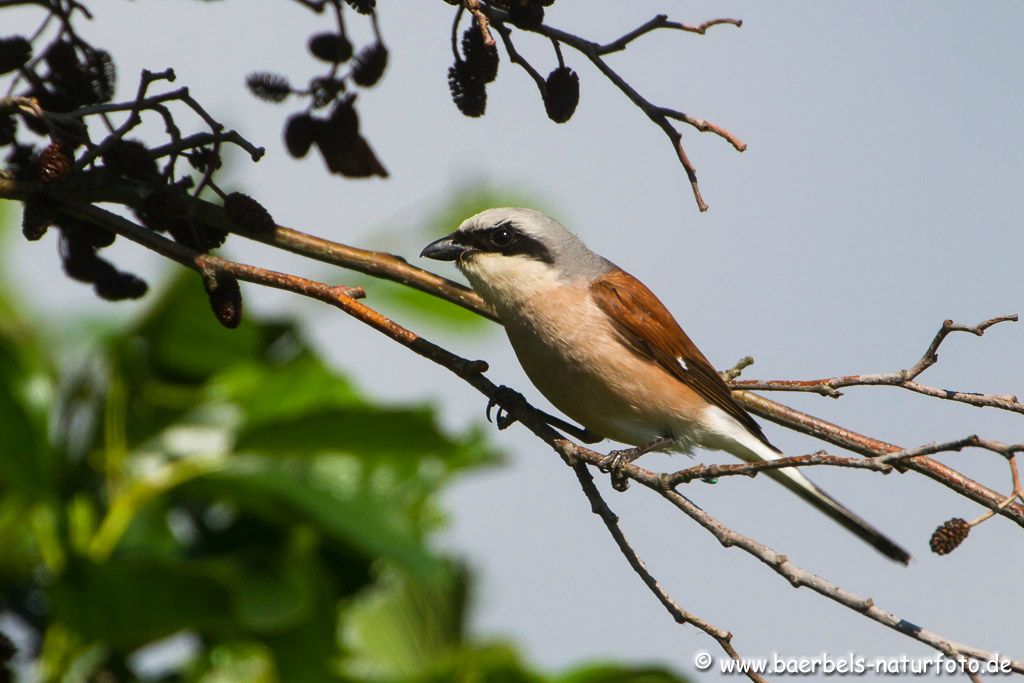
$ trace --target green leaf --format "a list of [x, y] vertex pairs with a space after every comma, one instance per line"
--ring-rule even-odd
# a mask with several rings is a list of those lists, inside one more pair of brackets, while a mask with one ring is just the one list
[[53, 409], [55, 389], [49, 364], [40, 351], [41, 344], [28, 329], [9, 319], [0, 323], [0, 490], [15, 491], [30, 498], [42, 495], [57, 483], [53, 480], [56, 455], [50, 444], [47, 432], [50, 413]]
[[213, 645], [198, 662], [194, 662], [185, 680], [194, 683], [275, 683], [279, 680], [275, 672], [273, 652], [267, 647], [257, 642], [234, 640]]
[[292, 330], [286, 326], [255, 323], [246, 316], [236, 329], [229, 330], [219, 324], [213, 314], [199, 275], [184, 273], [173, 280], [145, 317], [128, 336], [132, 341], [121, 350], [125, 358], [144, 364], [158, 377], [188, 383], [201, 383], [239, 361], [263, 358], [270, 346]]
[[319, 456], [310, 459], [253, 457], [229, 459], [221, 470], [191, 483], [184, 488], [194, 494], [230, 501], [237, 507], [284, 526], [307, 525], [332, 540], [369, 557], [387, 557], [419, 574], [428, 575], [438, 570], [438, 561], [424, 546], [421, 530], [415, 518], [396, 496], [400, 494], [386, 476], [375, 479], [373, 470], [365, 468], [358, 459], [350, 456]]
[[100, 564], [78, 559], [49, 590], [55, 619], [69, 626], [88, 640], [99, 640], [120, 648], [133, 648], [183, 629], [226, 629], [231, 623], [230, 594], [211, 567], [197, 562], [125, 558], [116, 558]]
[[329, 453], [355, 454], [364, 462], [390, 464], [396, 476], [425, 495], [452, 474], [464, 468], [494, 463], [497, 458], [493, 450], [487, 447], [479, 430], [454, 437], [441, 431], [430, 407], [390, 407], [375, 405], [362, 398], [349, 382], [331, 371], [318, 359], [306, 352], [284, 363], [272, 366], [252, 364], [240, 365], [213, 381], [208, 392], [212, 401], [228, 401], [241, 410], [241, 424], [236, 435], [234, 449], [238, 454], [281, 457], [307, 457]]
[[450, 566], [428, 578], [416, 577], [391, 569], [385, 569], [376, 584], [358, 597], [343, 612], [344, 627], [339, 635], [346, 649], [351, 655], [346, 662], [346, 671], [361, 677], [396, 679], [414, 678], [429, 670], [439, 662], [447, 662], [456, 657], [463, 646], [468, 578], [465, 570]]

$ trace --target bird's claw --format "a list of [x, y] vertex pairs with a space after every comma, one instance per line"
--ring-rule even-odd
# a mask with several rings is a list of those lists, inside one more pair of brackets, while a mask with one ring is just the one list
[[498, 393], [488, 401], [485, 413], [488, 422], [492, 422], [491, 413], [494, 408], [498, 408], [493, 421], [499, 430], [503, 430], [517, 421], [506, 408], [501, 404], [511, 402], [522, 398], [520, 394], [509, 388], [503, 386], [498, 388]]
[[612, 451], [599, 462], [598, 467], [601, 472], [610, 474], [611, 484], [614, 489], [621, 492], [627, 490], [629, 485], [629, 479], [622, 470], [623, 466], [633, 459], [627, 456], [632, 455], [634, 449], [628, 449], [626, 450], [616, 450]]
[[629, 449], [613, 450], [597, 464], [601, 472], [610, 474], [612, 486], [616, 491], [624, 491], [628, 488], [629, 480], [623, 470], [625, 465], [631, 463], [646, 453], [665, 447], [673, 442], [673, 438], [669, 436], [660, 436], [645, 445]]

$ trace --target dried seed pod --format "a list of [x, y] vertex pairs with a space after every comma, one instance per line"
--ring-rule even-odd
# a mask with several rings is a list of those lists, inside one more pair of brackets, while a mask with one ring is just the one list
[[546, 91], [544, 95], [544, 102], [546, 111], [549, 118], [557, 123], [564, 123], [570, 119], [578, 105], [580, 92], [578, 75], [571, 68], [562, 66], [557, 68], [550, 73], [546, 80]]
[[101, 155], [104, 165], [116, 174], [129, 178], [147, 182], [155, 182], [160, 176], [156, 162], [150, 150], [142, 142], [133, 139], [129, 140], [118, 139], [111, 142], [110, 146]]
[[87, 245], [93, 249], [98, 249], [108, 247], [115, 241], [116, 233], [77, 217], [66, 214], [61, 214], [56, 217], [55, 222], [65, 236], [70, 242]]
[[112, 264], [96, 254], [96, 250], [92, 246], [69, 235], [62, 233], [61, 244], [62, 263], [66, 274], [73, 279], [87, 283], [94, 283], [101, 279], [114, 277], [117, 271]]
[[366, 15], [374, 12], [376, 4], [376, 0], [347, 0], [345, 2], [357, 12]]
[[218, 229], [198, 224], [195, 220], [193, 209], [186, 194], [178, 187], [170, 186], [158, 188], [148, 194], [136, 211], [136, 215], [148, 227], [156, 231], [169, 233], [173, 239], [183, 245], [199, 251], [205, 252], [222, 245], [228, 233]]
[[247, 195], [239, 192], [234, 192], [227, 195], [224, 202], [223, 208], [228, 218], [239, 227], [252, 234], [272, 234], [276, 228], [276, 223], [268, 211], [258, 201]]
[[252, 94], [259, 98], [269, 102], [280, 102], [286, 99], [292, 91], [290, 84], [287, 78], [281, 75], [268, 72], [254, 72], [247, 77], [246, 84]]
[[354, 107], [355, 95], [349, 94], [335, 105], [330, 117], [325, 120], [314, 119], [314, 140], [330, 172], [348, 177], [368, 177], [372, 176], [387, 177], [388, 173], [376, 156], [367, 142], [359, 133], [359, 117]]
[[363, 48], [355, 58], [352, 70], [352, 78], [359, 86], [368, 87], [377, 83], [381, 77], [387, 65], [388, 57], [388, 49], [378, 41], [368, 46]]
[[308, 152], [314, 140], [316, 125], [311, 116], [305, 113], [300, 113], [290, 117], [286, 122], [284, 134], [285, 144], [290, 155], [296, 158], [303, 158]]
[[345, 62], [353, 56], [353, 46], [346, 36], [340, 33], [326, 32], [313, 35], [308, 42], [308, 48], [311, 54], [323, 61], [336, 64]]
[[109, 53], [89, 47], [81, 47], [84, 59], [79, 58], [78, 49], [71, 41], [61, 40], [51, 44], [44, 55], [44, 60], [50, 70], [50, 82], [53, 86], [56, 94], [62, 94], [78, 105], [90, 105], [109, 101], [114, 94], [116, 78], [116, 69]]
[[110, 54], [104, 50], [92, 49], [86, 53], [85, 73], [92, 96], [94, 104], [109, 102], [114, 96], [116, 85], [116, 67]]
[[473, 69], [464, 61], [458, 60], [448, 69], [448, 82], [452, 99], [460, 111], [467, 117], [480, 117], [485, 113], [486, 105], [486, 90], [483, 81], [476, 77]]
[[218, 274], [213, 278], [204, 278], [204, 283], [212, 309], [218, 321], [226, 328], [234, 329], [241, 323], [243, 304], [238, 281], [232, 275]]
[[63, 141], [57, 140], [46, 147], [40, 154], [37, 160], [39, 178], [45, 183], [58, 182], [65, 179], [72, 171], [73, 160], [70, 156], [68, 147]]
[[31, 43], [24, 36], [12, 36], [0, 40], [0, 74], [4, 74], [15, 70], [25, 65], [31, 57], [32, 51]]
[[146, 282], [133, 274], [119, 271], [114, 268], [113, 273], [106, 272], [94, 281], [94, 290], [99, 297], [110, 301], [117, 301], [142, 298], [148, 290], [148, 286]]
[[330, 135], [324, 134], [325, 128], [321, 126], [316, 139], [316, 144], [330, 172], [353, 178], [360, 178], [376, 176], [381, 177], [388, 177], [388, 172], [376, 156], [369, 144], [362, 136], [357, 134], [353, 140], [345, 140]]
[[155, 189], [148, 194], [135, 212], [142, 223], [152, 230], [159, 232], [171, 232], [171, 226], [177, 223], [188, 223], [191, 219], [191, 213], [186, 196], [177, 186], [163, 186]]
[[341, 144], [354, 144], [359, 136], [359, 117], [354, 107], [355, 95], [349, 95], [335, 105], [329, 118], [318, 126], [316, 132], [317, 139], [327, 136]]
[[473, 21], [463, 34], [462, 39], [462, 46], [465, 62], [477, 78], [483, 83], [490, 83], [496, 79], [498, 70], [499, 60], [497, 45], [487, 45], [477, 24]]
[[929, 545], [932, 551], [939, 555], [945, 555], [956, 549], [967, 537], [971, 527], [964, 519], [956, 517], [948, 520], [938, 527], [931, 537]]
[[512, 24], [524, 29], [535, 28], [543, 23], [544, 15], [544, 7], [538, 4], [533, 4], [524, 0], [519, 0], [511, 3], [509, 10], [509, 20]]
[[49, 226], [53, 224], [55, 216], [51, 208], [44, 201], [28, 201], [23, 205], [22, 226], [23, 235], [30, 241], [36, 241], [42, 238]]
[[186, 157], [192, 167], [201, 172], [214, 171], [221, 168], [223, 162], [221, 156], [211, 147], [200, 147], [186, 153]]

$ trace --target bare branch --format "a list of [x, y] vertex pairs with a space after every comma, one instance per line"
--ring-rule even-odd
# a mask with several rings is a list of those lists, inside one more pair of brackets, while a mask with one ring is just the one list
[[[864, 435], [747, 391], [734, 391], [733, 396], [742, 406], [754, 414], [787, 427], [865, 456], [878, 456], [893, 453], [901, 453], [907, 450], [899, 446]], [[899, 464], [900, 466], [920, 473], [989, 509], [998, 506], [1004, 497], [999, 493], [979, 483], [957, 471], [929, 457], [915, 457]], [[999, 514], [1013, 521], [1024, 529], [1024, 505], [1014, 504], [1001, 509]]]
[[968, 332], [980, 337], [989, 327], [1004, 322], [1016, 322], [1019, 317], [1015, 314], [995, 317], [973, 326], [963, 325], [946, 319], [922, 357], [911, 368], [887, 373], [850, 375], [811, 380], [739, 380], [731, 382], [733, 387], [747, 390], [811, 392], [838, 399], [843, 394], [838, 389], [854, 386], [894, 386], [932, 397], [964, 403], [978, 407], [993, 407], [1017, 413], [1024, 414], [1024, 405], [1014, 395], [988, 394], [941, 389], [920, 384], [914, 379], [938, 361], [937, 349], [951, 332]]
[[[642, 560], [628, 542], [618, 523], [618, 517], [609, 507], [594, 483], [591, 473], [583, 462], [570, 459], [568, 464], [572, 467], [584, 492], [591, 504], [592, 512], [600, 517], [615, 541], [620, 551], [644, 583], [679, 624], [692, 624], [716, 640], [726, 653], [734, 660], [741, 660], [731, 643], [733, 634], [716, 626], [683, 608], [662, 588], [657, 580], [652, 576]], [[754, 672], [747, 672], [748, 677], [753, 681], [762, 683], [766, 680]]]
[[[742, 21], [729, 19], [716, 19], [697, 26], [668, 21], [666, 15], [658, 15], [647, 23], [614, 41], [603, 45], [543, 24], [525, 29], [547, 37], [557, 43], [568, 45], [587, 57], [601, 73], [622, 92], [662, 130], [671, 142], [678, 158], [686, 173], [699, 210], [706, 211], [708, 206], [703, 197], [699, 186], [695, 167], [690, 160], [682, 143], [682, 135], [668, 119], [673, 118], [684, 122], [703, 132], [711, 132], [725, 139], [739, 151], [745, 151], [746, 145], [740, 139], [722, 127], [677, 111], [654, 105], [645, 98], [602, 59], [604, 55], [622, 50], [635, 39], [658, 28], [669, 28], [703, 34], [711, 26], [723, 24], [742, 25]], [[491, 24], [501, 35], [510, 59], [524, 68], [544, 93], [544, 78], [515, 50], [509, 37], [510, 30], [505, 26], [508, 16], [507, 11], [486, 5], [479, 5], [484, 13], [489, 17]]]
[[598, 54], [604, 55], [623, 50], [632, 42], [638, 38], [652, 31], [659, 29], [674, 29], [703, 35], [711, 27], [724, 24], [742, 27], [742, 20], [727, 18], [712, 19], [697, 25], [669, 21], [667, 15], [659, 14], [639, 27], [615, 40], [597, 47]]

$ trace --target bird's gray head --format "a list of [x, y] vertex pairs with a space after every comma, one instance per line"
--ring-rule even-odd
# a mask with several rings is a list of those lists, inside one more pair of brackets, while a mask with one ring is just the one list
[[504, 207], [488, 209], [465, 220], [456, 231], [426, 246], [420, 254], [431, 259], [453, 261], [478, 289], [478, 282], [509, 278], [515, 272], [519, 279], [540, 278], [567, 281], [581, 279], [592, 280], [613, 267], [608, 261], [589, 250], [583, 242], [554, 219], [539, 211], [527, 208]]

